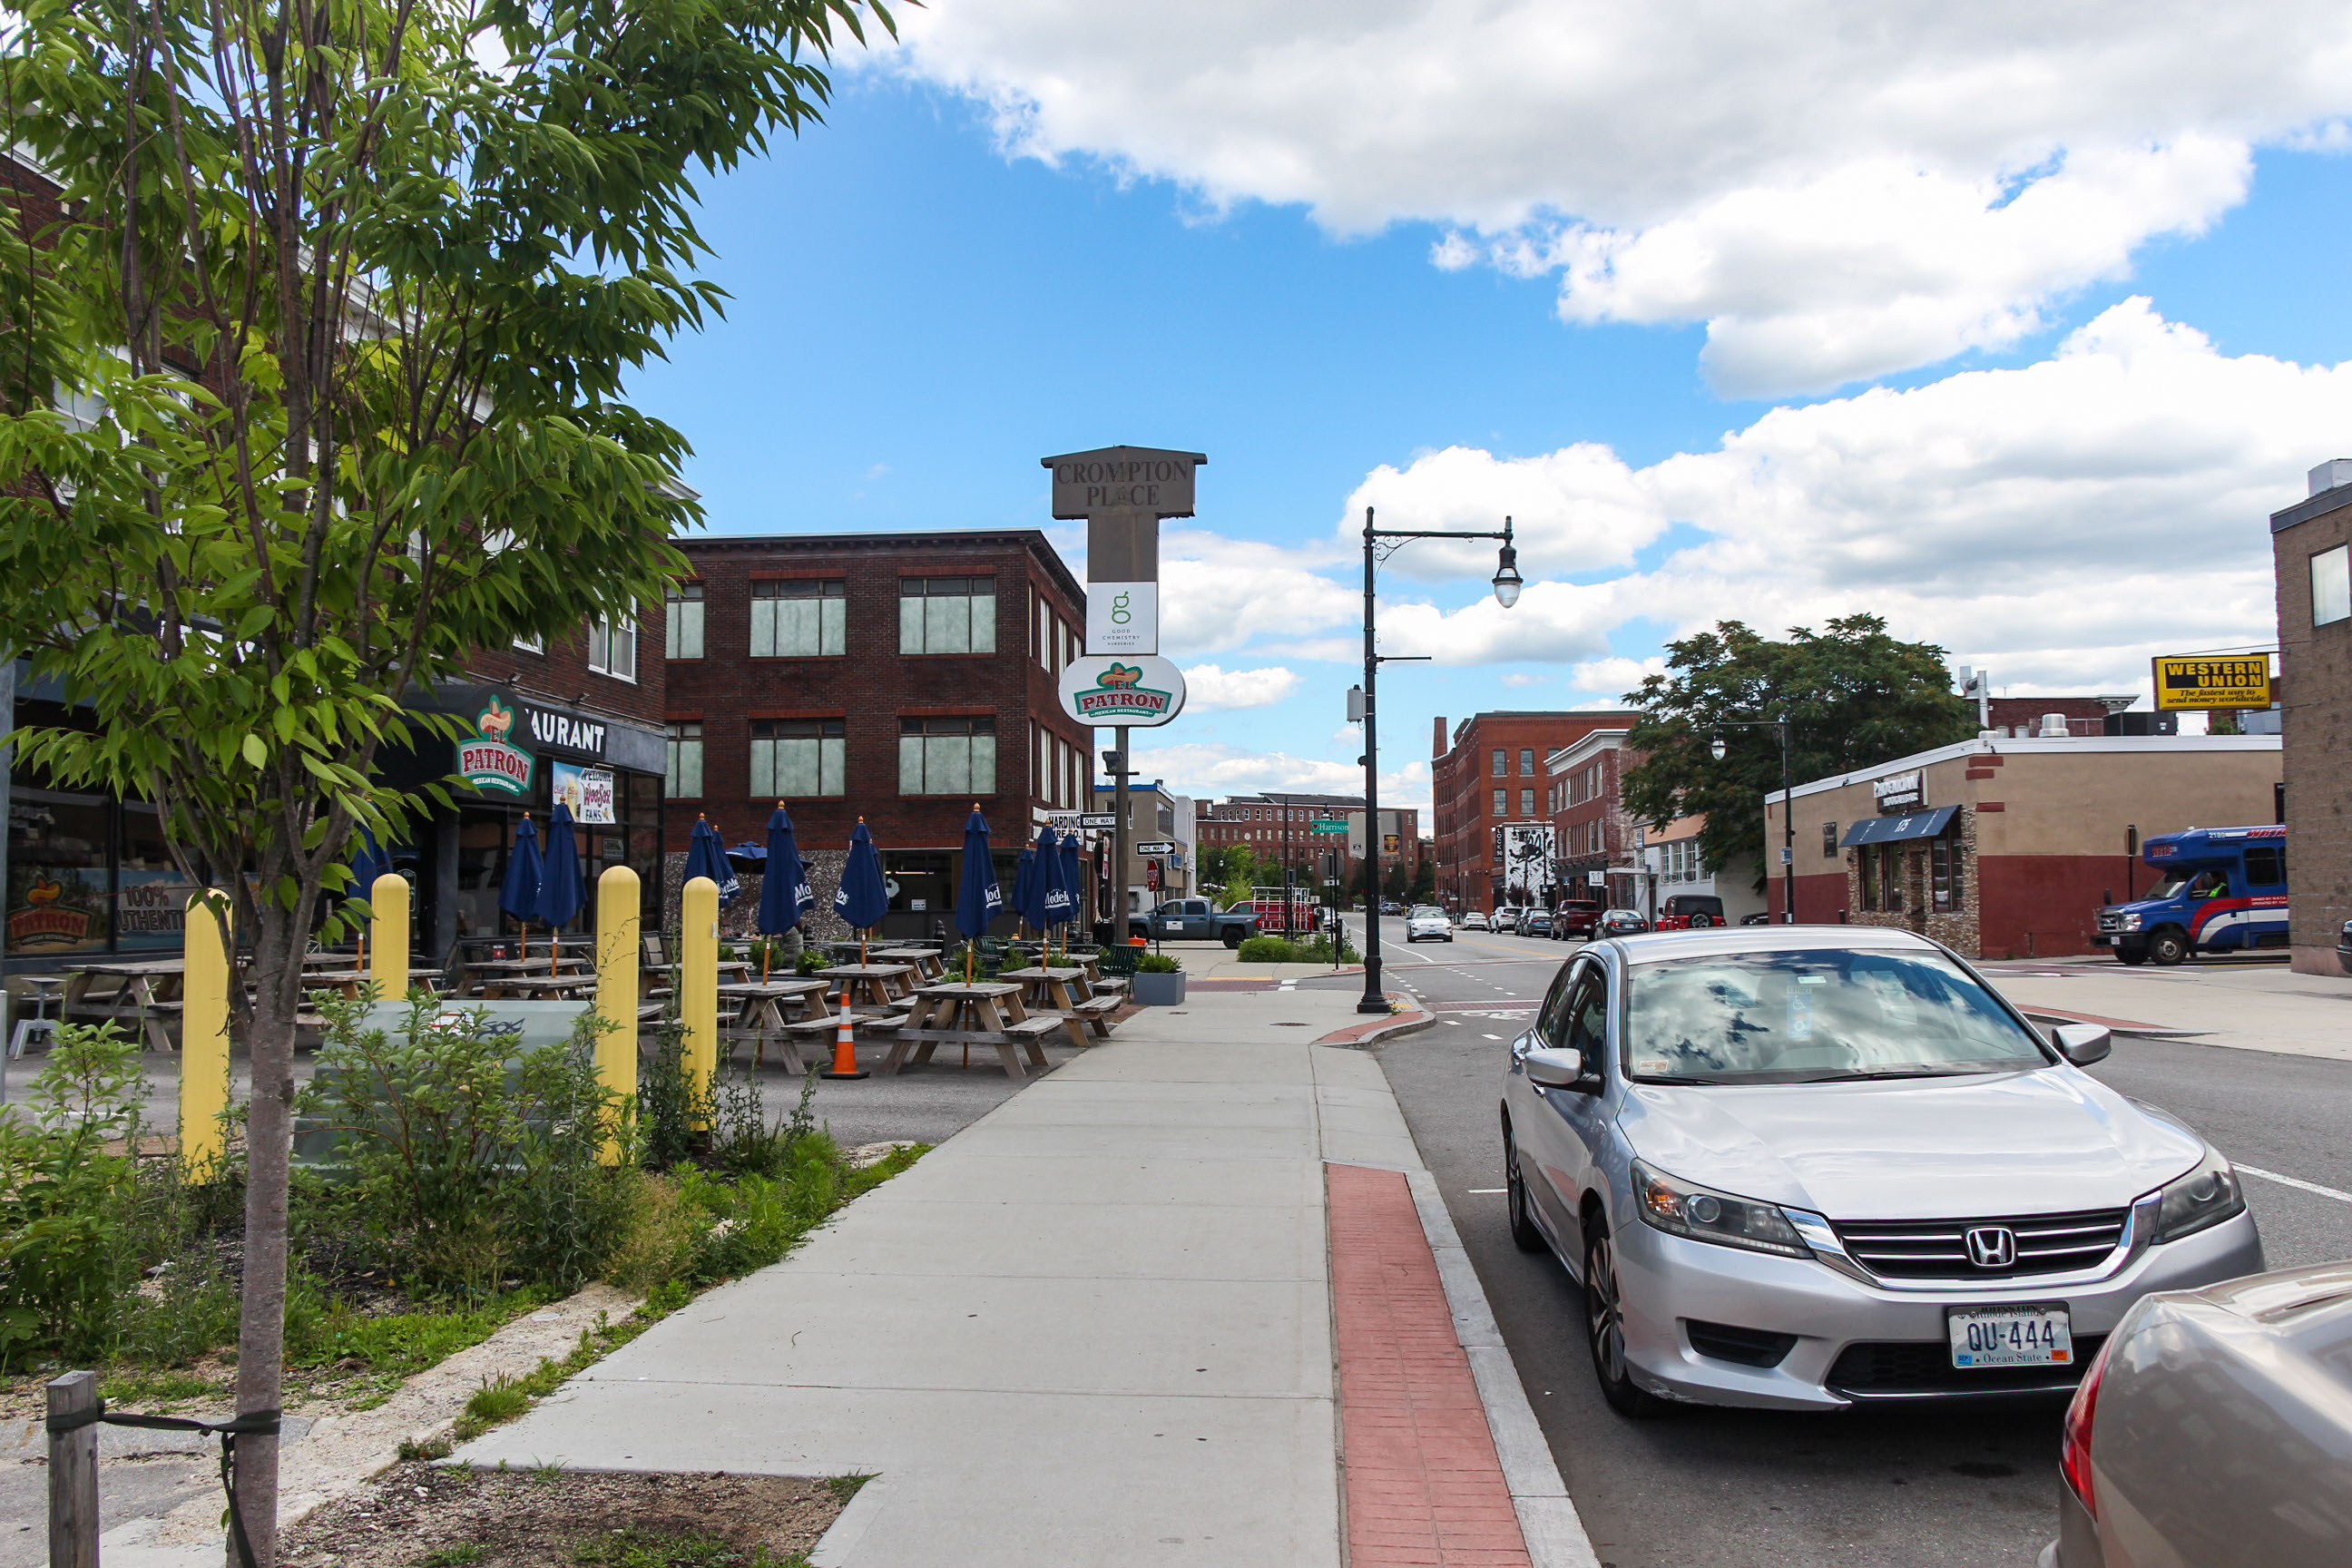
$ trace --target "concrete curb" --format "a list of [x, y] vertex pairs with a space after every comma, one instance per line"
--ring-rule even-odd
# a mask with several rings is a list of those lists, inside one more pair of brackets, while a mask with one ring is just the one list
[[[1434, 1013], [1415, 1009], [1384, 1020], [1348, 1026], [1318, 1038], [1312, 1044], [1360, 1049], [1402, 1036], [1432, 1027], [1438, 1021]], [[1389, 993], [1392, 1004], [1409, 1005], [1411, 999], [1401, 993]]]
[[2200, 1037], [2210, 1031], [2168, 1029], [2133, 1021], [2042, 1007], [2020, 1007], [2029, 1019], [2038, 1024], [2095, 1023], [2105, 1026], [2115, 1034], [2154, 1039], [2192, 1039]]
[[1527, 1398], [1513, 1361], [1432, 1173], [1423, 1167], [1405, 1173], [1453, 1314], [1456, 1336], [1468, 1358], [1533, 1568], [1599, 1568], [1601, 1564]]
[[813, 1568], [840, 1568], [865, 1534], [885, 1501], [885, 1478], [878, 1475], [864, 1483], [807, 1554]]

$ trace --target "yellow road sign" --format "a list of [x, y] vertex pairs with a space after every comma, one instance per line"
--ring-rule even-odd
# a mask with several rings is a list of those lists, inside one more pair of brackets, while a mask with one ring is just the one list
[[2267, 654], [2222, 658], [2159, 656], [2152, 660], [2155, 702], [2158, 710], [2264, 709], [2273, 701]]

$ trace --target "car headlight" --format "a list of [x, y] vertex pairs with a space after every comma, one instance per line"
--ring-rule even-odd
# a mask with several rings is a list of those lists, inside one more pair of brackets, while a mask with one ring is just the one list
[[1793, 1257], [1811, 1257], [1811, 1253], [1780, 1207], [1732, 1195], [1659, 1173], [1636, 1160], [1631, 1169], [1636, 1211], [1643, 1222], [1659, 1230], [1693, 1239]]
[[2242, 1188], [2228, 1160], [2211, 1149], [2193, 1170], [2163, 1186], [2152, 1241], [2161, 1243], [2186, 1237], [2235, 1216], [2245, 1209]]
[[2137, 931], [2141, 929], [2142, 916], [2138, 913], [2126, 913], [2118, 917], [2118, 929], [2126, 931]]

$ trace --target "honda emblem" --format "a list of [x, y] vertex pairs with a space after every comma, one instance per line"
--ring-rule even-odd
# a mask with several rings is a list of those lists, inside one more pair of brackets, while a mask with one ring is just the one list
[[1967, 1252], [1972, 1264], [1980, 1268], [2001, 1268], [2012, 1266], [2017, 1258], [2016, 1239], [2012, 1231], [2000, 1226], [1970, 1228], [1966, 1235]]

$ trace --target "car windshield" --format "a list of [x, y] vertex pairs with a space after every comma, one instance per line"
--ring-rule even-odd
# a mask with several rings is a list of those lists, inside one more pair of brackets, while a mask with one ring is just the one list
[[2191, 872], [2181, 871], [2166, 874], [2141, 897], [2150, 900], [2163, 900], [2176, 898], [2190, 879]]
[[1718, 1084], [1921, 1077], [2040, 1068], [2050, 1061], [2037, 1040], [1978, 983], [1939, 953], [1873, 951], [1807, 950], [1662, 960], [1633, 965], [1627, 996], [1627, 1071], [1637, 1079]]

